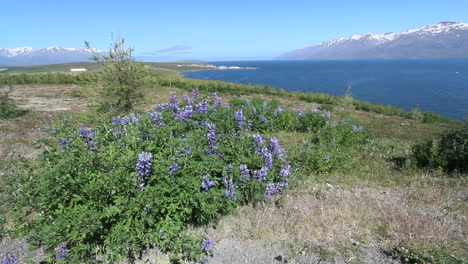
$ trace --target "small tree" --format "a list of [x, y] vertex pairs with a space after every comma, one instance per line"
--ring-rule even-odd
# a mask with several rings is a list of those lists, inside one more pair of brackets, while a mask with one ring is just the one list
[[26, 111], [17, 107], [14, 102], [9, 96], [10, 93], [13, 92], [13, 87], [9, 82], [7, 78], [1, 78], [3, 76], [0, 76], [0, 115], [0, 119], [8, 119], [17, 117], [22, 115], [26, 113]]
[[114, 114], [121, 113], [125, 113], [131, 111], [141, 100], [144, 96], [139, 92], [139, 88], [143, 85], [143, 81], [146, 71], [142, 63], [137, 63], [133, 56], [133, 49], [125, 47], [125, 40], [120, 36], [112, 37], [112, 43], [107, 55], [91, 47], [90, 43], [85, 41], [86, 48], [92, 51], [93, 55], [90, 59], [102, 64], [103, 68], [99, 75], [98, 97], [96, 103], [98, 113]]

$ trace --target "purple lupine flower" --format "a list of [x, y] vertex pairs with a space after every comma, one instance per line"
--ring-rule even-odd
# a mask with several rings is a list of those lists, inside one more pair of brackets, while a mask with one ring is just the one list
[[93, 137], [94, 134], [91, 129], [88, 128], [83, 126], [80, 126], [78, 136], [83, 138], [84, 139], [86, 143], [92, 143], [94, 141], [92, 137]]
[[65, 260], [66, 256], [71, 250], [66, 248], [62, 245], [59, 245], [59, 246], [55, 248], [56, 253], [57, 251], [56, 258], [56, 259], [63, 260]]
[[249, 170], [247, 166], [243, 164], [240, 164], [239, 168], [240, 170], [241, 178], [240, 180], [244, 183], [245, 183], [250, 179], [250, 175]]
[[207, 114], [208, 113], [208, 109], [209, 105], [208, 102], [207, 102], [203, 100], [199, 103], [195, 105], [195, 109], [197, 113], [203, 114]]
[[206, 191], [208, 191], [209, 188], [215, 186], [215, 183], [213, 181], [209, 180], [209, 178], [210, 174], [206, 174], [205, 176], [204, 174], [202, 181], [200, 185], [200, 187]]
[[275, 110], [274, 115], [275, 116], [276, 116], [282, 112], [283, 110], [281, 106], [277, 106], [279, 107]]
[[266, 126], [268, 124], [268, 120], [267, 119], [264, 115], [259, 115], [259, 121], [263, 122]]
[[255, 106], [253, 106], [251, 112], [251, 114], [255, 115], [257, 112], [257, 110]]
[[284, 149], [280, 147], [279, 143], [276, 137], [272, 137], [270, 140], [269, 146], [269, 150], [270, 150], [272, 154], [284, 153]]
[[262, 106], [263, 108], [264, 113], [268, 108], [267, 103], [268, 102], [264, 101]]
[[171, 109], [175, 110], [178, 109], [179, 101], [177, 98], [177, 96], [176, 92], [172, 91], [170, 93], [170, 105]]
[[172, 176], [174, 176], [175, 171], [180, 168], [182, 167], [179, 164], [175, 163], [176, 164], [171, 164], [168, 166], [169, 174]]
[[267, 175], [268, 169], [263, 167], [259, 170], [255, 170], [253, 174], [254, 174], [254, 178], [255, 178], [259, 181], [265, 181], [267, 179]]
[[214, 242], [213, 238], [207, 235], [206, 235], [204, 240], [202, 241], [201, 246], [201, 251], [207, 253], [211, 251], [213, 251], [213, 246]]
[[130, 114], [121, 118], [121, 124], [123, 125], [127, 125], [132, 124], [137, 125], [141, 117], [141, 115], [139, 114], [130, 113]]
[[193, 90], [192, 93], [192, 97], [195, 99], [199, 97], [200, 93], [199, 94], [199, 89], [197, 88]]
[[320, 110], [316, 108], [311, 108], [311, 112], [313, 113], [317, 113], [321, 111]]
[[254, 146], [257, 152], [260, 152], [262, 148], [262, 144], [264, 143], [262, 136], [259, 134], [255, 134], [251, 137], [253, 137], [253, 140]]
[[189, 146], [184, 147], [181, 151], [178, 151], [175, 153], [179, 156], [189, 156], [192, 152], [192, 148]]
[[112, 125], [116, 125], [115, 126], [119, 125], [123, 125], [122, 122], [122, 117], [118, 116], [114, 116], [116, 117], [112, 117]]
[[193, 108], [191, 105], [187, 105], [183, 108], [179, 108], [175, 111], [177, 111], [174, 115], [176, 119], [183, 120], [191, 119], [192, 117], [193, 112]]
[[290, 172], [291, 166], [287, 163], [280, 171], [279, 175], [281, 179], [285, 180], [290, 174]]
[[149, 117], [154, 121], [153, 124], [158, 127], [162, 127], [166, 125], [162, 122], [163, 117], [161, 113], [153, 111], [150, 111], [148, 114]]
[[305, 114], [303, 110], [300, 110], [297, 114], [296, 116], [296, 120], [298, 120], [305, 116]]
[[358, 126], [354, 125], [353, 124], [351, 132], [353, 133], [356, 132], [363, 132], [364, 128], [362, 126]]
[[208, 142], [208, 145], [213, 146], [217, 144], [215, 136], [216, 136], [216, 125], [212, 123], [208, 123], [207, 125], [208, 133], [206, 134]]
[[247, 123], [248, 130], [251, 131], [253, 128], [253, 121], [251, 120], [250, 119]]
[[216, 107], [222, 107], [223, 103], [221, 98], [218, 96], [216, 92], [212, 93], [212, 96], [215, 108]]
[[323, 111], [320, 115], [325, 118], [330, 119], [331, 117], [331, 113], [328, 111]]
[[59, 145], [62, 146], [62, 147], [64, 150], [72, 148], [68, 145], [70, 144], [72, 140], [70, 139], [65, 139], [60, 141], [59, 140]]
[[337, 126], [337, 122], [333, 121], [328, 121], [327, 119], [326, 124], [333, 126], [331, 127], [336, 127]]
[[16, 259], [11, 253], [7, 253], [1, 258], [0, 259], [0, 263], [3, 264], [11, 264], [18, 263], [18, 259]]
[[267, 152], [265, 153], [264, 154], [264, 166], [268, 169], [272, 169], [273, 167], [273, 158], [272, 153], [268, 152]]
[[169, 104], [157, 104], [156, 106], [155, 104], [154, 110], [157, 111], [164, 111], [168, 109], [169, 108]]
[[139, 157], [135, 167], [137, 171], [137, 176], [136, 174], [137, 179], [138, 187], [139, 190], [143, 190], [145, 184], [146, 178], [150, 175], [151, 171], [152, 163], [151, 164], [152, 153], [142, 152], [139, 155]]
[[271, 199], [272, 197], [277, 191], [276, 189], [277, 189], [274, 183], [268, 183], [267, 185], [266, 183], [264, 194], [265, 199]]
[[276, 192], [278, 193], [282, 193], [284, 190], [288, 185], [287, 179], [286, 181], [277, 183], [276, 188]]
[[236, 200], [237, 198], [235, 194], [236, 194], [235, 190], [235, 186], [234, 186], [232, 178], [231, 178], [226, 181], [225, 180], [225, 185], [226, 189], [225, 192], [225, 196], [230, 200]]
[[188, 105], [192, 105], [193, 103], [192, 99], [189, 97], [188, 93], [184, 92], [183, 94], [183, 98], [184, 102]]
[[243, 110], [242, 109], [238, 109], [240, 110], [236, 111], [234, 115], [235, 115], [235, 121], [237, 122], [239, 129], [242, 129], [243, 126], [245, 121], [246, 121], [246, 119], [243, 114]]

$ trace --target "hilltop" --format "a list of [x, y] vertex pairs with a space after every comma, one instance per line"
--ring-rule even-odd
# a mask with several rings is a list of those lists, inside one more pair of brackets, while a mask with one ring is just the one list
[[374, 33], [357, 34], [347, 38], [342, 37], [334, 40], [325, 41], [313, 46], [309, 46], [291, 51], [283, 54], [278, 58], [283, 59], [299, 60], [316, 59], [412, 59], [435, 58], [468, 58], [468, 23], [454, 22], [441, 22], [439, 23], [418, 28], [395, 33], [373, 34]]

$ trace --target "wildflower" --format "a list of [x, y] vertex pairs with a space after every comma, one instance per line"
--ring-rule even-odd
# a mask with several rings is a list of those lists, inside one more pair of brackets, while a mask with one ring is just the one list
[[92, 143], [94, 140], [92, 138], [94, 134], [89, 128], [82, 126], [80, 126], [78, 136], [84, 138], [86, 143]]
[[277, 106], [279, 107], [275, 110], [274, 115], [275, 116], [276, 116], [282, 112], [283, 110], [281, 106]]
[[179, 164], [175, 163], [176, 164], [171, 164], [168, 166], [169, 174], [172, 176], [174, 176], [175, 171], [180, 168], [181, 168]]
[[276, 137], [272, 137], [270, 140], [269, 147], [270, 152], [273, 154], [283, 153], [284, 151], [284, 149], [280, 147], [279, 143]]
[[253, 129], [253, 121], [251, 120], [249, 120], [247, 124], [249, 132], [250, 131]]
[[282, 193], [284, 189], [288, 186], [288, 184], [287, 180], [283, 182], [279, 182], [276, 186], [276, 192], [278, 193]]
[[169, 104], [157, 104], [156, 106], [155, 104], [154, 110], [157, 111], [164, 111], [168, 109], [169, 108]]
[[259, 181], [265, 181], [267, 179], [267, 175], [268, 169], [263, 167], [259, 170], [255, 170], [254, 173], [254, 178], [255, 178]]
[[264, 166], [268, 169], [272, 169], [273, 167], [273, 158], [271, 153], [270, 152], [266, 152], [264, 155]]
[[274, 183], [268, 183], [267, 185], [266, 183], [264, 194], [265, 199], [271, 199], [273, 195], [277, 192], [276, 187]]
[[187, 156], [191, 154], [192, 152], [192, 148], [189, 146], [184, 147], [182, 150], [176, 152], [177, 155], [180, 156]]
[[172, 91], [170, 93], [170, 105], [171, 109], [175, 110], [178, 109], [179, 101], [177, 98], [177, 96], [176, 92]]
[[209, 105], [208, 102], [204, 101], [201, 101], [201, 102], [195, 105], [195, 109], [197, 113], [203, 114], [207, 114], [208, 113], [208, 109]]
[[251, 114], [255, 115], [257, 112], [257, 111], [256, 107], [252, 107]]
[[206, 252], [207, 253], [211, 251], [213, 251], [213, 246], [214, 242], [213, 238], [207, 235], [206, 236], [204, 240], [203, 240], [201, 244], [201, 248], [202, 252]]
[[268, 120], [267, 119], [264, 115], [260, 115], [259, 117], [259, 121], [263, 122], [266, 126], [268, 124]]
[[305, 114], [303, 110], [300, 110], [297, 114], [296, 116], [296, 120], [298, 120], [305, 116]]
[[112, 117], [112, 125], [116, 125], [115, 126], [119, 125], [123, 125], [122, 122], [122, 117], [118, 116], [114, 116], [116, 117]]
[[0, 258], [0, 263], [3, 264], [11, 264], [18, 263], [18, 259], [17, 259], [10, 253], [6, 253], [8, 254], [5, 254], [3, 258]]
[[290, 172], [291, 166], [288, 164], [286, 164], [280, 171], [279, 175], [281, 179], [285, 180], [290, 174]]
[[235, 194], [235, 186], [234, 186], [232, 178], [231, 178], [225, 182], [225, 188], [226, 186], [225, 195], [226, 197], [231, 200], [236, 200], [237, 198]]
[[161, 113], [153, 111], [150, 111], [148, 114], [149, 117], [154, 121], [154, 125], [158, 127], [162, 127], [166, 125], [162, 122], [163, 117]]
[[152, 153], [143, 152], [139, 154], [139, 158], [136, 164], [137, 175], [138, 188], [143, 191], [145, 183], [147, 177], [150, 175], [152, 163], [151, 164]]
[[268, 108], [266, 101], [264, 101], [262, 107], [263, 107], [263, 111], [266, 111]]
[[57, 251], [56, 258], [56, 259], [63, 260], [65, 260], [66, 256], [71, 250], [66, 248], [62, 245], [59, 245], [59, 246], [55, 248], [56, 253]]
[[206, 174], [205, 176], [204, 174], [202, 181], [200, 185], [200, 187], [206, 191], [208, 191], [209, 188], [216, 185], [215, 184], [213, 181], [209, 180], [209, 178], [210, 174]]
[[192, 99], [191, 99], [187, 93], [185, 93], [187, 92], [183, 93], [183, 98], [184, 102], [188, 105], [192, 105], [193, 103]]
[[262, 146], [263, 142], [264, 142], [261, 136], [262, 135], [256, 134], [255, 134], [251, 137], [253, 137], [254, 146], [258, 153], [259, 151], [260, 153]]
[[194, 99], [199, 97], [199, 89], [197, 88], [192, 91], [192, 96]]
[[353, 125], [352, 128], [351, 132], [353, 133], [356, 132], [363, 132], [363, 130], [364, 130], [362, 126], [357, 126]]
[[214, 106], [217, 107], [222, 107], [222, 99], [218, 96], [216, 92], [212, 93], [213, 100], [214, 102]]
[[240, 169], [241, 179], [242, 182], [245, 183], [250, 179], [250, 175], [249, 170], [247, 166], [243, 164], [240, 164], [239, 169]]
[[187, 105], [183, 108], [179, 108], [177, 109], [175, 115], [174, 113], [175, 118], [180, 120], [184, 120], [192, 118], [193, 109], [191, 105]]
[[246, 121], [246, 119], [243, 114], [243, 110], [242, 109], [238, 109], [240, 110], [236, 111], [234, 115], [235, 115], [235, 121], [237, 122], [239, 130], [240, 128], [241, 130], [243, 126], [245, 121]]
[[60, 141], [59, 140], [59, 145], [62, 146], [62, 147], [64, 150], [72, 148], [68, 145], [71, 143], [71, 139], [65, 139]]

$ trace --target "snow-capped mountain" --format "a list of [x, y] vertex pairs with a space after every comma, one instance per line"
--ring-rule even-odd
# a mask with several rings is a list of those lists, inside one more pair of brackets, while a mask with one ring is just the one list
[[286, 53], [280, 56], [280, 59], [374, 59], [378, 58], [389, 59], [420, 58], [464, 58], [468, 57], [468, 23], [450, 22], [442, 22], [435, 24], [426, 26], [419, 28], [396, 33], [375, 34], [371, 33], [354, 35], [348, 38], [340, 38], [333, 40], [322, 42], [317, 45], [309, 46]]
[[21, 66], [43, 64], [63, 63], [70, 62], [75, 62], [88, 61], [92, 54], [91, 50], [87, 49], [70, 48], [66, 48], [55, 46], [39, 49], [31, 47], [21, 47], [6, 49], [8, 48], [0, 48], [0, 65], [7, 66]]

